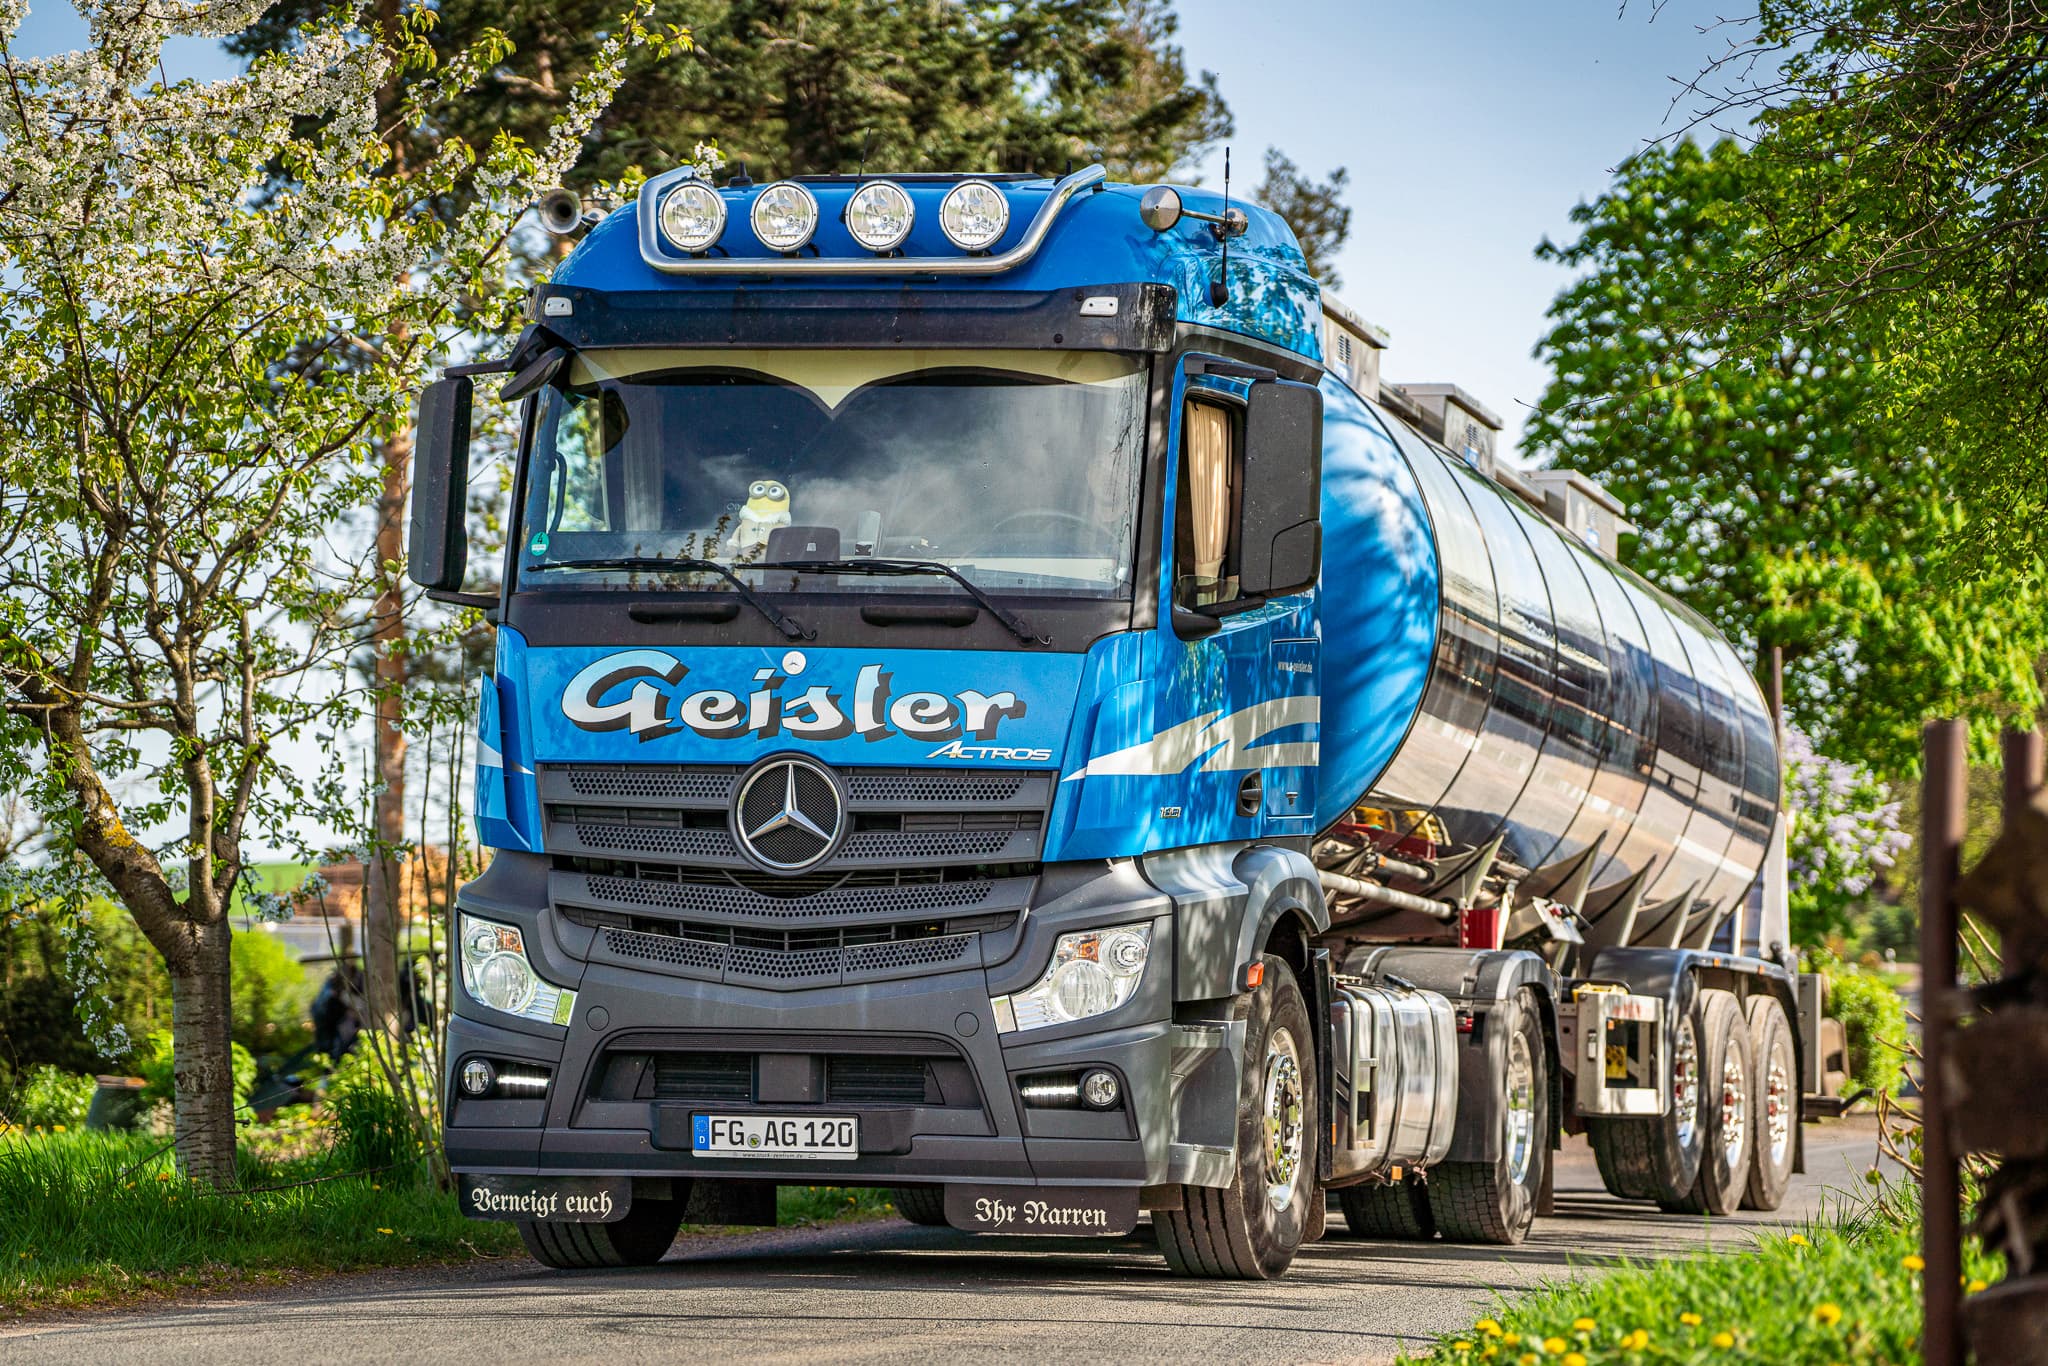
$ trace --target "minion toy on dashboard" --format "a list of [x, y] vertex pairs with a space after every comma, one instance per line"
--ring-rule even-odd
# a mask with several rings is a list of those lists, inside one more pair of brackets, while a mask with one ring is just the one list
[[727, 553], [736, 556], [765, 548], [772, 530], [791, 525], [790, 494], [785, 485], [775, 480], [757, 480], [750, 484], [748, 500], [738, 513], [737, 524], [726, 540]]

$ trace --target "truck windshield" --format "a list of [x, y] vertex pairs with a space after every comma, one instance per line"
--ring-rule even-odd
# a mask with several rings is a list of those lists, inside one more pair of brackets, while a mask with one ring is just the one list
[[729, 582], [703, 568], [665, 573], [649, 561], [699, 559], [733, 567], [763, 591], [960, 593], [943, 575], [804, 575], [754, 566], [803, 560], [901, 559], [944, 563], [990, 594], [1127, 597], [1145, 432], [1146, 373], [1140, 360], [1100, 352], [616, 351], [581, 354], [563, 383], [539, 398], [528, 462], [518, 565], [522, 589], [641, 588], [729, 591]]

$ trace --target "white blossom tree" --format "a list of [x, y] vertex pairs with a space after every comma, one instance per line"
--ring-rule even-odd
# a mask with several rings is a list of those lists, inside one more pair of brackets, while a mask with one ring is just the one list
[[[523, 207], [566, 172], [635, 44], [686, 44], [687, 34], [648, 29], [643, 8], [626, 11], [544, 146], [442, 142], [430, 162], [390, 175], [391, 148], [505, 53], [492, 34], [428, 80], [413, 80], [396, 118], [379, 127], [377, 92], [431, 60], [426, 8], [385, 16], [344, 4], [290, 47], [219, 83], [166, 82], [160, 54], [169, 38], [235, 33], [260, 15], [266, 0], [81, 0], [90, 47], [37, 60], [14, 54], [23, 0], [0, 0], [0, 568], [0, 791], [24, 793], [46, 825], [50, 868], [111, 891], [165, 961], [173, 987], [176, 1153], [188, 1176], [231, 1182], [234, 1150], [229, 1043], [229, 905], [252, 840], [288, 844], [287, 828], [326, 785], [279, 763], [277, 741], [306, 727], [343, 728], [359, 700], [339, 662], [355, 639], [372, 553], [339, 542], [379, 493], [370, 447], [401, 422], [422, 369], [447, 341], [456, 304], [503, 291], [502, 245]], [[452, 219], [431, 210], [453, 199], [471, 207]]]
[[1912, 840], [1900, 827], [1900, 805], [1886, 784], [1865, 767], [1820, 754], [1800, 729], [1787, 725], [1784, 734], [1790, 909], [1794, 944], [1820, 944], [1828, 932], [1845, 929], [1852, 910], [1869, 898], [1881, 873], [1891, 868]]

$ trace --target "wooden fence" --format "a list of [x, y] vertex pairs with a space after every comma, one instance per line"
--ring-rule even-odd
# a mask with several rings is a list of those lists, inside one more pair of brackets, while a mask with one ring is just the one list
[[[1926, 727], [1922, 846], [1922, 1183], [1926, 1366], [1959, 1366], [1971, 1355], [1984, 1366], [2048, 1360], [2048, 798], [2043, 795], [2043, 737], [2039, 731], [2006, 733], [2002, 833], [1966, 876], [1961, 867], [1966, 815], [1967, 733], [1962, 722], [1937, 721]], [[1961, 1287], [1962, 1161], [1973, 1154], [1997, 1154], [1997, 1163], [1986, 1169], [1968, 1229], [2006, 1257], [2008, 1277], [1990, 1290], [1965, 1298]], [[1958, 983], [1958, 941], [1964, 912], [1996, 930], [2001, 947], [1998, 978], [1966, 989]]]

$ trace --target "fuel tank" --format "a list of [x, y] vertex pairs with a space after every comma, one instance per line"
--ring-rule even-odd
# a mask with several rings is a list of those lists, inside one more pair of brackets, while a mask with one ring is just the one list
[[1772, 724], [1758, 687], [1730, 644], [1697, 613], [1605, 556], [1343, 384], [1326, 376], [1319, 830], [1377, 827], [1377, 841], [1456, 848], [1501, 841], [1500, 856], [1530, 871], [1559, 867], [1594, 848], [1593, 896], [1643, 880], [1640, 902], [1698, 911], [1728, 908], [1757, 878], [1776, 813], [1779, 766]]

